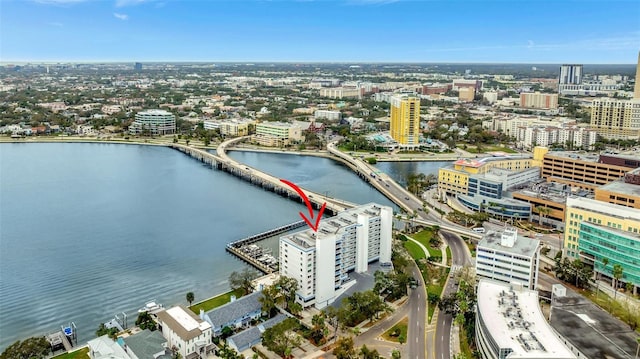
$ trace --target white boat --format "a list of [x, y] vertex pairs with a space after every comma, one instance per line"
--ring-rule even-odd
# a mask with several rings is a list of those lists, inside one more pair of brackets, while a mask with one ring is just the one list
[[163, 309], [164, 309], [163, 305], [161, 304], [156, 303], [155, 300], [154, 301], [150, 301], [146, 303], [144, 307], [138, 310], [139, 313], [146, 312], [150, 313], [154, 313]]

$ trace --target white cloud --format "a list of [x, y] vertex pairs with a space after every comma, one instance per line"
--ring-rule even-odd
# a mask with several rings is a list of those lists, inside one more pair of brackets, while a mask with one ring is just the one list
[[123, 20], [128, 20], [128, 15], [119, 13], [113, 13], [114, 17], [117, 17], [115, 18], [125, 21]]
[[87, 1], [88, 0], [33, 0], [34, 2], [43, 4], [60, 5], [67, 5], [79, 3]]
[[59, 27], [63, 27], [64, 25], [63, 23], [59, 22], [47, 22], [46, 24], [50, 26]]

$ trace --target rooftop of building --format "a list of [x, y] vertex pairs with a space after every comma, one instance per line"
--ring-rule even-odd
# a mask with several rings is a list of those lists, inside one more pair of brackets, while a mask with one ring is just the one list
[[126, 359], [130, 358], [121, 346], [114, 341], [106, 335], [93, 339], [87, 342], [90, 349], [91, 358], [96, 359]]
[[215, 328], [219, 328], [248, 314], [261, 310], [262, 306], [259, 299], [262, 295], [262, 292], [254, 292], [209, 311], [206, 314]]
[[370, 203], [340, 212], [336, 216], [328, 218], [323, 218], [318, 225], [318, 230], [314, 232], [313, 230], [307, 229], [280, 237], [304, 248], [314, 248], [317, 240], [320, 240], [324, 237], [334, 235], [345, 230], [348, 226], [355, 226], [357, 223], [357, 218], [359, 214], [365, 214], [371, 216], [379, 216], [384, 206], [374, 203]]
[[567, 197], [570, 192], [570, 189], [567, 185], [553, 182], [538, 182], [531, 184], [526, 188], [513, 192], [531, 197], [535, 197], [564, 205]]
[[566, 205], [567, 209], [573, 208], [577, 208], [610, 217], [625, 218], [640, 221], [640, 209], [633, 208], [611, 203], [600, 201], [593, 199], [574, 196], [568, 196], [567, 198]]
[[252, 346], [261, 341], [262, 334], [266, 329], [270, 328], [283, 321], [288, 318], [286, 315], [280, 313], [277, 316], [250, 328], [240, 332], [228, 338], [227, 341], [234, 344], [241, 351], [246, 349]]
[[[171, 354], [166, 352], [165, 344], [168, 342], [162, 335], [161, 331], [151, 331], [147, 329], [123, 339], [127, 349], [134, 353], [138, 359], [168, 359], [172, 357]], [[155, 357], [156, 354], [165, 352], [165, 354]]]
[[[504, 161], [526, 159], [530, 159], [531, 155], [526, 154], [522, 155], [500, 155], [480, 158], [468, 159], [463, 158], [458, 160], [453, 163], [454, 165], [458, 165], [477, 168], [481, 167], [490, 162]], [[503, 152], [496, 152], [500, 154]]]
[[225, 123], [244, 124], [248, 124], [253, 123], [256, 121], [255, 120], [247, 118], [229, 118], [225, 119], [210, 119], [204, 120], [204, 122], [213, 123]]
[[633, 196], [640, 197], [640, 185], [630, 183], [626, 183], [626, 182], [622, 180], [613, 181], [599, 187], [599, 189], [617, 193], [625, 194], [627, 196]]
[[481, 279], [478, 284], [477, 291], [477, 310], [481, 315], [487, 329], [500, 348], [510, 348], [513, 352], [508, 355], [509, 358], [547, 358], [560, 359], [577, 357], [560, 341], [546, 321], [539, 307], [537, 291], [522, 289], [518, 286]]
[[172, 113], [165, 110], [157, 109], [150, 109], [142, 111], [141, 111], [137, 114], [154, 115], [173, 115]]
[[633, 358], [637, 347], [636, 339], [638, 335], [625, 324], [604, 311], [586, 298], [566, 287], [566, 295], [561, 297], [553, 295], [550, 317], [550, 325], [583, 354], [588, 358]]
[[565, 158], [584, 161], [597, 163], [599, 159], [599, 155], [595, 153], [591, 153], [580, 151], [581, 152], [563, 151], [550, 151], [545, 154], [545, 157], [549, 156]]
[[538, 240], [518, 235], [517, 229], [513, 228], [505, 228], [498, 231], [487, 231], [487, 232], [478, 243], [478, 247], [486, 248], [498, 251], [508, 252], [514, 254], [530, 257], [533, 257], [540, 245], [540, 241]]
[[157, 313], [157, 318], [182, 339], [186, 341], [193, 339], [201, 335], [206, 330], [212, 328], [209, 323], [202, 320], [190, 310], [181, 305], [179, 306], [175, 306], [166, 310]]
[[291, 123], [276, 121], [267, 121], [265, 122], [261, 122], [256, 125], [259, 126], [267, 126], [284, 128], [288, 128], [297, 127], [297, 126]]

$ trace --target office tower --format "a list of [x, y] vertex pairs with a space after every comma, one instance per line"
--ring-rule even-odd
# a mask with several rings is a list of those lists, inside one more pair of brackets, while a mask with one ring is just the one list
[[129, 133], [135, 135], [144, 133], [146, 131], [152, 135], [163, 135], [175, 133], [176, 125], [175, 116], [171, 113], [164, 110], [150, 110], [142, 111], [136, 114], [134, 122], [129, 127]]
[[137, 71], [141, 71], [142, 69], [142, 64], [138, 62], [137, 61], [134, 65], [134, 70]]
[[399, 95], [391, 98], [390, 119], [390, 132], [392, 138], [399, 143], [401, 147], [419, 147], [420, 98], [410, 95]]

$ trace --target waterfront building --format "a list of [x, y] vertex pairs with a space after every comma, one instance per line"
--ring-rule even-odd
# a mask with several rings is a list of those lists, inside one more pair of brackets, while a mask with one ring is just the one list
[[87, 342], [87, 345], [89, 349], [88, 353], [87, 353], [90, 359], [131, 359], [131, 358], [124, 349], [107, 335], [103, 335], [103, 336], [93, 339]]
[[205, 120], [203, 123], [204, 129], [211, 130], [218, 129], [221, 135], [237, 137], [241, 136], [245, 136], [249, 134], [249, 127], [256, 122], [250, 119], [249, 119], [226, 119], [222, 120]]
[[391, 98], [390, 113], [390, 133], [393, 139], [399, 143], [401, 147], [419, 147], [420, 125], [420, 98], [410, 95], [398, 95]]
[[339, 121], [341, 118], [341, 113], [340, 111], [328, 110], [315, 110], [314, 115], [315, 119], [326, 119], [330, 121]]
[[600, 136], [607, 139], [623, 139], [640, 140], [640, 99], [622, 100], [607, 98], [593, 100], [591, 108], [591, 119], [590, 124], [591, 128], [595, 129]]
[[540, 241], [523, 236], [519, 236], [516, 228], [505, 228], [499, 231], [488, 231], [479, 242], [477, 247], [476, 264], [476, 275], [480, 278], [485, 278], [507, 283], [515, 283], [529, 289], [536, 289], [537, 285], [539, 263]]
[[527, 108], [552, 109], [558, 108], [558, 95], [556, 94], [542, 93], [537, 92], [533, 93], [520, 93], [520, 107]]
[[176, 125], [175, 116], [171, 113], [164, 110], [148, 110], [136, 113], [134, 122], [129, 127], [129, 133], [135, 135], [141, 134], [146, 131], [152, 135], [163, 135], [175, 133]]
[[161, 311], [156, 314], [158, 323], [161, 329], [163, 337], [166, 339], [170, 348], [178, 348], [178, 352], [184, 359], [204, 359], [213, 348], [212, 337], [212, 328], [209, 323], [201, 319], [188, 309], [183, 306], [175, 306], [169, 309]]
[[299, 141], [303, 140], [302, 129], [298, 126], [290, 123], [278, 122], [261, 122], [256, 125], [256, 134], [252, 137], [252, 141], [264, 146], [286, 146]]
[[558, 151], [549, 152], [547, 148], [540, 148], [544, 153], [541, 176], [548, 181], [566, 184], [570, 186], [593, 191], [598, 187], [621, 178], [629, 171], [628, 167], [612, 164], [599, 162], [599, 156], [593, 154]]
[[167, 340], [165, 339], [160, 331], [151, 331], [147, 328], [142, 331], [137, 333], [123, 338], [123, 347], [131, 359], [169, 359], [173, 358], [171, 350], [167, 345]]
[[533, 290], [525, 289], [517, 285], [497, 282], [481, 278], [477, 287], [476, 324], [476, 343], [482, 359], [504, 359], [508, 358], [531, 359], [573, 359], [578, 358], [563, 343], [564, 339], [558, 336], [545, 319], [538, 302], [538, 292]]
[[297, 280], [299, 285], [296, 300], [305, 307], [313, 305], [319, 309], [331, 304], [355, 282], [349, 276], [350, 272], [362, 273], [367, 271], [369, 263], [379, 261], [383, 266], [391, 263], [391, 236], [393, 212], [392, 208], [371, 203], [340, 212], [337, 216], [321, 220], [317, 232], [309, 229], [280, 237], [279, 254], [280, 274]]
[[283, 321], [288, 318], [285, 314], [280, 313], [272, 318], [260, 323], [257, 325], [240, 332], [229, 337], [226, 340], [229, 346], [240, 353], [257, 345], [262, 342], [262, 335], [266, 329], [270, 328]]
[[206, 312], [202, 310], [199, 314], [200, 318], [212, 325], [213, 336], [217, 336], [221, 335], [223, 327], [228, 327], [234, 329], [249, 325], [250, 322], [259, 318], [262, 313], [262, 305], [259, 300], [262, 295], [262, 291], [257, 291], [237, 299], [233, 295], [230, 302]]

